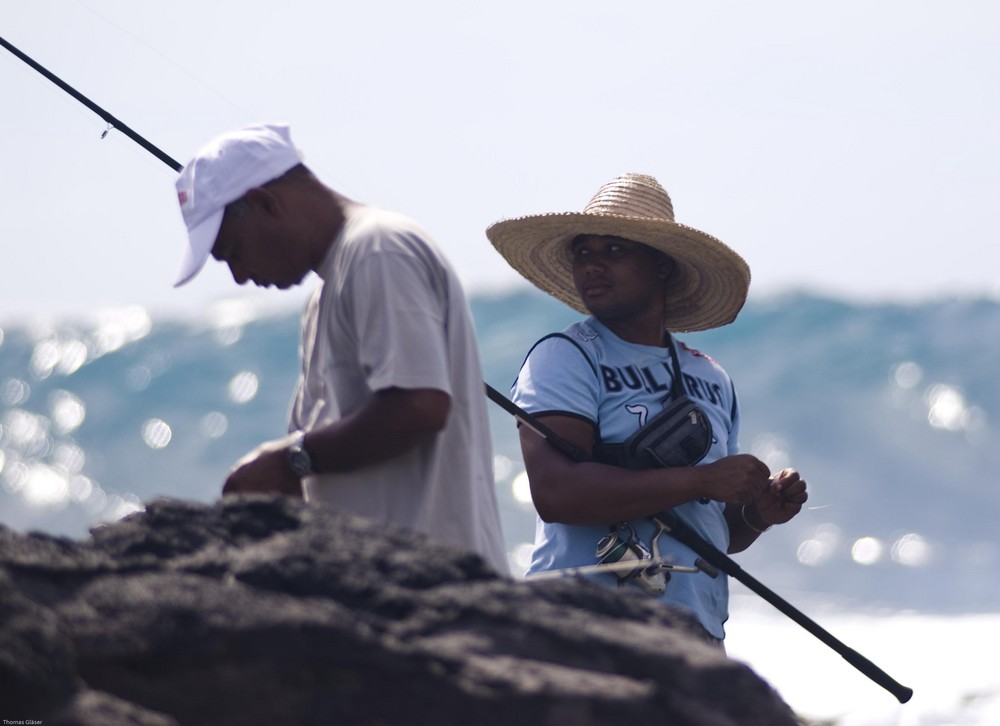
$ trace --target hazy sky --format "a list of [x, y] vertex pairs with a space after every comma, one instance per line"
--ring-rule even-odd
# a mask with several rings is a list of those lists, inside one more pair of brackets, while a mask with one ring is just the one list
[[[593, 1], [407, 2], [230, 1], [36, 0], [0, 4], [0, 35], [182, 163], [218, 132], [256, 121], [288, 121], [308, 164], [331, 186], [356, 199], [409, 213], [432, 232], [471, 291], [505, 287], [520, 281], [484, 238], [484, 228], [496, 219], [532, 213], [580, 210], [603, 182], [626, 170], [654, 174], [672, 195], [678, 220], [717, 236], [743, 254], [753, 270], [752, 296], [799, 288], [840, 296], [885, 299], [1000, 293], [1000, 248], [995, 220], [1000, 186], [1000, 4], [989, 2], [757, 2]], [[169, 168], [122, 134], [111, 131], [103, 141], [104, 121], [9, 53], [0, 48], [0, 161], [1, 315], [140, 303], [155, 309], [193, 309], [238, 291], [224, 267], [214, 261], [186, 288], [172, 289], [185, 238]], [[293, 300], [286, 292], [251, 291], [274, 303]]]

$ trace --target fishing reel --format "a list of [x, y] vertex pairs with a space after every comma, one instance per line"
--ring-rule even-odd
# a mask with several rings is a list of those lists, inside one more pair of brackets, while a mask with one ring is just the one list
[[599, 540], [595, 552], [599, 564], [605, 564], [634, 561], [636, 565], [634, 569], [625, 572], [615, 573], [620, 585], [632, 580], [645, 592], [652, 595], [663, 594], [670, 574], [657, 565], [645, 565], [641, 563], [654, 559], [651, 551], [639, 538], [632, 527], [627, 521], [618, 525], [611, 526], [610, 532]]

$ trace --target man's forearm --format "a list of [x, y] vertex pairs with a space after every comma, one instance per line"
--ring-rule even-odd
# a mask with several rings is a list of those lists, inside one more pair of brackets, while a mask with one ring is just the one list
[[349, 471], [385, 461], [401, 455], [433, 437], [446, 425], [452, 400], [446, 392], [432, 389], [404, 389], [394, 388], [378, 392], [358, 410], [337, 422], [306, 432], [304, 442], [316, 473]]

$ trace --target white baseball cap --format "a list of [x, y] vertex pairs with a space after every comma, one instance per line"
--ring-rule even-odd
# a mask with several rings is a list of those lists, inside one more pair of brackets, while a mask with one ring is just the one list
[[185, 252], [179, 276], [174, 286], [179, 287], [195, 277], [205, 264], [220, 230], [226, 205], [244, 196], [246, 192], [275, 179], [302, 162], [302, 156], [292, 143], [288, 124], [258, 124], [224, 134], [205, 145], [183, 169], [176, 182], [179, 204], [188, 231], [189, 245]]

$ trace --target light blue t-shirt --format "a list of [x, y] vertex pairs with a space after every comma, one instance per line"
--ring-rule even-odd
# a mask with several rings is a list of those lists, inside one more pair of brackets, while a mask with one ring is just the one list
[[[599, 432], [601, 443], [620, 443], [661, 410], [670, 393], [673, 370], [669, 347], [638, 345], [620, 339], [593, 316], [539, 342], [530, 351], [512, 388], [513, 401], [530, 413], [570, 415], [588, 420]], [[714, 439], [702, 465], [738, 452], [739, 412], [735, 390], [729, 377], [718, 362], [674, 339], [686, 393], [704, 410], [711, 423]], [[582, 526], [543, 522], [539, 517], [531, 564], [527, 573], [597, 564], [595, 550], [600, 539], [609, 533], [609, 526]], [[673, 573], [660, 599], [691, 611], [712, 636], [724, 638], [723, 625], [728, 617], [728, 583], [725, 574], [713, 579], [702, 573]], [[695, 501], [676, 507], [673, 512], [722, 552], [728, 551], [729, 533], [723, 512], [726, 505], [715, 501]], [[692, 565], [698, 555], [665, 533], [658, 540], [660, 554], [680, 565]], [[643, 517], [629, 523], [643, 542], [651, 549], [656, 527]], [[614, 574], [593, 575], [595, 580], [615, 587], [618, 581]]]

